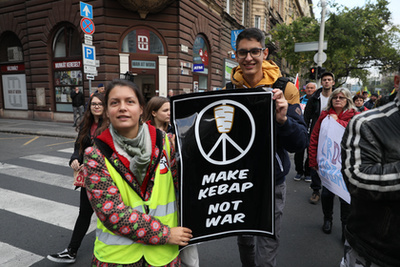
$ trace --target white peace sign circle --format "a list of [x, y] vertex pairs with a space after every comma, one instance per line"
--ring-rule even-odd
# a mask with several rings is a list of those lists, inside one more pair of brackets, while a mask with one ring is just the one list
[[[196, 142], [201, 154], [205, 159], [211, 163], [218, 165], [226, 165], [234, 162], [242, 158], [250, 149], [254, 141], [255, 137], [255, 124], [254, 119], [251, 114], [249, 110], [242, 104], [238, 102], [231, 100], [220, 100], [210, 104], [201, 110], [201, 111], [197, 117], [195, 125], [195, 136]], [[238, 107], [244, 111], [248, 117], [251, 125], [251, 134], [249, 142], [247, 146], [244, 150], [231, 139], [227, 134], [223, 133], [218, 140], [214, 146], [207, 155], [202, 146], [199, 131], [199, 127], [201, 119], [205, 112], [213, 107], [221, 104], [225, 105], [230, 104]], [[226, 140], [232, 144], [240, 153], [239, 155], [231, 159], [226, 160], [226, 152], [223, 144], [223, 160], [216, 160], [211, 158], [211, 154], [218, 145], [220, 141], [226, 142]]]

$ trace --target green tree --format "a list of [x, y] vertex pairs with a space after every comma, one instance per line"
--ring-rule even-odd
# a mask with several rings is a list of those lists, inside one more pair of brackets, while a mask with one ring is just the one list
[[[337, 79], [337, 85], [344, 83], [347, 77], [360, 78], [366, 85], [370, 67], [375, 66], [384, 72], [393, 70], [400, 66], [400, 54], [398, 49], [399, 39], [399, 30], [390, 20], [391, 13], [388, 8], [388, 0], [378, 0], [376, 4], [369, 2], [362, 7], [357, 7], [350, 9], [343, 7], [337, 7], [336, 12], [329, 14], [325, 24], [325, 32], [324, 39], [328, 41], [328, 48], [324, 51], [327, 55], [327, 59], [323, 66], [327, 70], [332, 71], [335, 75]], [[303, 77], [307, 77], [309, 68], [316, 65], [313, 60], [316, 51], [294, 53], [294, 43], [319, 41], [320, 24], [316, 19], [308, 17], [303, 17], [294, 21], [289, 25], [281, 24], [276, 26], [271, 33], [274, 41], [278, 43], [280, 48], [278, 52], [278, 56], [286, 59], [293, 67], [293, 74], [298, 72], [303, 68]]]

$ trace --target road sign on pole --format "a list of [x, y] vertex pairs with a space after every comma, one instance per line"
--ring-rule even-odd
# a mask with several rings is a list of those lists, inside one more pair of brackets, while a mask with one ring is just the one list
[[[319, 46], [319, 42], [304, 42], [300, 43], [295, 43], [295, 52], [299, 52], [314, 51], [318, 51]], [[327, 48], [327, 41], [324, 41], [323, 44], [323, 50], [326, 50]]]
[[81, 28], [84, 33], [89, 35], [93, 34], [95, 30], [95, 26], [93, 22], [93, 21], [88, 18], [82, 18], [80, 24]]
[[92, 66], [96, 66], [96, 58], [95, 47], [90, 45], [82, 44], [83, 54], [83, 64], [86, 65]]
[[80, 14], [83, 18], [84, 17], [88, 18], [93, 19], [93, 10], [92, 5], [82, 2], [80, 2]]

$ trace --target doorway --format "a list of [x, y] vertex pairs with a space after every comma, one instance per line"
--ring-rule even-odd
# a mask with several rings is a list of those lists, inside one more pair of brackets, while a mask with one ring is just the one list
[[158, 92], [156, 92], [156, 79], [155, 75], [136, 75], [134, 79], [134, 83], [138, 86], [144, 97], [146, 102], [147, 102], [154, 96], [158, 95]]

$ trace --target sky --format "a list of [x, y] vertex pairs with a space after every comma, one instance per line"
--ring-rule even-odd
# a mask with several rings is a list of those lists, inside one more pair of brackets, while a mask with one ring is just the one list
[[[392, 17], [392, 22], [397, 25], [400, 26], [400, 15], [398, 14], [400, 9], [400, 1], [398, 0], [388, 0], [389, 2], [389, 10], [391, 11]], [[359, 6], [364, 6], [367, 1], [368, 0], [334, 0], [335, 2], [336, 3], [351, 8]], [[313, 0], [314, 8], [314, 15], [318, 20], [321, 16], [321, 8], [317, 6], [320, 1], [321, 0]], [[371, 3], [375, 3], [378, 1], [372, 0], [370, 0]], [[330, 9], [333, 13], [336, 9]]]

